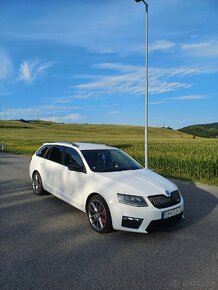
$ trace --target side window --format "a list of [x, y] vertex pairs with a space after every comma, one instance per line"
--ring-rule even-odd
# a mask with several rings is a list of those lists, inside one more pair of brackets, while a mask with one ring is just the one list
[[74, 149], [70, 148], [67, 148], [65, 152], [64, 162], [63, 165], [67, 166], [70, 164], [68, 163], [73, 163], [78, 165], [82, 167], [84, 167], [82, 160], [78, 153], [78, 151], [77, 153]]
[[51, 153], [52, 148], [53, 147], [49, 146], [47, 151], [46, 152], [44, 156], [45, 159], [49, 159], [50, 151]]
[[42, 147], [36, 152], [36, 156], [44, 158], [45, 157], [45, 153], [46, 153], [49, 147], [48, 146], [44, 146]]
[[49, 160], [57, 163], [62, 164], [63, 156], [64, 148], [60, 146], [55, 146], [51, 148], [50, 153], [48, 158]]

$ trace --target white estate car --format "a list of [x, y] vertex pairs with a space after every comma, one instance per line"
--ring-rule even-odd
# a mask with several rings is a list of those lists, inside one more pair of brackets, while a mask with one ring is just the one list
[[53, 143], [47, 143], [38, 149], [31, 159], [29, 171], [32, 182], [33, 190], [36, 195], [40, 195], [47, 191], [86, 213], [92, 228], [99, 233], [105, 233], [114, 230], [112, 229], [135, 232], [146, 233], [149, 226], [155, 221], [172, 220], [179, 220], [183, 214], [184, 204], [183, 199], [176, 185], [152, 171], [145, 169], [132, 158], [122, 151], [116, 148], [101, 144], [83, 143], [55, 142]]

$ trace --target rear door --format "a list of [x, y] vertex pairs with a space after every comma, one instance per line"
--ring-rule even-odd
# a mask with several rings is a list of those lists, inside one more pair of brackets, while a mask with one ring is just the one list
[[59, 196], [60, 192], [60, 186], [61, 182], [60, 178], [63, 167], [62, 162], [63, 164], [63, 159], [65, 148], [65, 147], [57, 145], [53, 145], [49, 150], [46, 155], [46, 159], [43, 165], [43, 170], [44, 174], [43, 178], [46, 182], [46, 189], [53, 194]]

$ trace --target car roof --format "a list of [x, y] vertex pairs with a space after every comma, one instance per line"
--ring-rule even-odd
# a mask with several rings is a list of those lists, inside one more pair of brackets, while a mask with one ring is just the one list
[[56, 141], [58, 142], [50, 142], [43, 144], [46, 145], [60, 145], [75, 148], [75, 147], [79, 149], [80, 150], [89, 150], [106, 149], [114, 149], [114, 147], [103, 144], [92, 143], [80, 142], [73, 143], [75, 142]]

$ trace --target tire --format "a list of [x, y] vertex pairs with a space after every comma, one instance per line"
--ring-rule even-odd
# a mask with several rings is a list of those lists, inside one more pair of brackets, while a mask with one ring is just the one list
[[45, 192], [43, 186], [41, 177], [39, 173], [38, 172], [34, 172], [32, 179], [32, 186], [34, 194], [38, 196], [43, 195]]
[[87, 210], [88, 219], [92, 228], [92, 229], [101, 234], [108, 233], [113, 231], [111, 216], [109, 208], [105, 200], [99, 195], [95, 195], [90, 199], [88, 203]]

